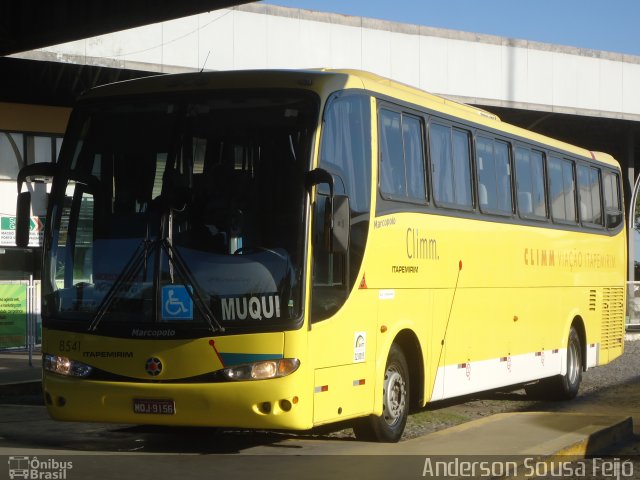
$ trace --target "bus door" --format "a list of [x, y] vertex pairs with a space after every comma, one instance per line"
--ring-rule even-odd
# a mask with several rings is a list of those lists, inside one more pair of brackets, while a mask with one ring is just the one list
[[[375, 374], [377, 313], [376, 290], [361, 289], [357, 284], [349, 295], [345, 295], [346, 285], [339, 281], [331, 281], [318, 275], [314, 279], [311, 306], [311, 330], [309, 334], [310, 356], [314, 366], [314, 424], [319, 424], [372, 412]], [[316, 270], [323, 268], [315, 264]]]
[[[362, 267], [369, 227], [371, 196], [371, 98], [358, 92], [342, 91], [330, 98], [324, 112], [319, 168], [330, 175], [333, 190], [326, 181], [317, 183], [313, 206], [312, 249], [313, 253], [309, 348], [314, 369], [314, 423], [319, 424], [372, 412], [373, 402], [377, 321], [375, 292], [362, 288]], [[334, 194], [333, 209], [337, 216], [339, 207], [348, 208], [348, 241], [338, 248], [329, 244], [331, 212], [326, 209], [331, 205], [331, 189]]]

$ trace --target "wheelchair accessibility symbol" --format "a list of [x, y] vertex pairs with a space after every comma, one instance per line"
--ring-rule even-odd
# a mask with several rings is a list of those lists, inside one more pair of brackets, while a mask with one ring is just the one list
[[193, 303], [188, 291], [184, 285], [167, 285], [162, 288], [162, 316], [163, 320], [193, 320]]

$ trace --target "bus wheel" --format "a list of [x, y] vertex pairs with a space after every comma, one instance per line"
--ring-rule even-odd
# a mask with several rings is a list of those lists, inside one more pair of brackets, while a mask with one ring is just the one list
[[390, 350], [385, 369], [383, 389], [383, 412], [381, 416], [371, 416], [358, 420], [353, 427], [357, 440], [385, 442], [398, 442], [402, 436], [407, 420], [409, 408], [410, 387], [407, 362], [401, 349], [397, 344], [393, 344]]
[[558, 399], [572, 399], [577, 395], [582, 378], [582, 367], [583, 363], [581, 341], [576, 329], [573, 326], [570, 331], [567, 348], [567, 371], [565, 375], [559, 377], [560, 387], [558, 393]]
[[582, 378], [583, 355], [580, 338], [575, 328], [571, 327], [567, 344], [567, 369], [565, 374], [541, 380], [535, 384], [525, 386], [526, 393], [532, 397], [551, 400], [569, 400], [574, 398], [578, 392]]

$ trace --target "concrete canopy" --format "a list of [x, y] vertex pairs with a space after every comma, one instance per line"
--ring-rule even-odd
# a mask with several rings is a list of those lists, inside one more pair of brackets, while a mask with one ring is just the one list
[[43, 2], [36, 0], [0, 2], [0, 55], [7, 55], [130, 28], [246, 3], [247, 0], [131, 0], [116, 5], [109, 0], [59, 0], [51, 2]]

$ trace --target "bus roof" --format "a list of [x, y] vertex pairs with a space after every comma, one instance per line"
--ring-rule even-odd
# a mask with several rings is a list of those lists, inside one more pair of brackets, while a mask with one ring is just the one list
[[503, 122], [498, 116], [485, 110], [430, 93], [420, 89], [370, 72], [352, 69], [330, 69], [321, 68], [304, 70], [251, 70], [189, 73], [166, 75], [160, 75], [115, 83], [94, 88], [83, 95], [82, 99], [92, 99], [124, 95], [132, 95], [152, 93], [244, 88], [294, 88], [312, 90], [325, 97], [337, 90], [357, 88], [419, 106], [452, 117], [471, 122], [479, 127], [485, 127], [527, 140], [545, 145], [550, 148], [597, 160], [619, 168], [618, 164], [611, 155], [592, 151]]

